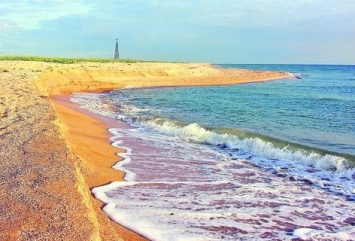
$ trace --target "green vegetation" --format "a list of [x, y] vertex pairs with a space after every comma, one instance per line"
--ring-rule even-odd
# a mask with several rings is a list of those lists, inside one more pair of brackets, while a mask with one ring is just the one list
[[47, 62], [56, 63], [69, 64], [87, 62], [96, 62], [105, 63], [116, 62], [127, 63], [148, 62], [154, 62], [152, 61], [135, 60], [131, 59], [122, 59], [116, 60], [110, 59], [90, 58], [67, 58], [49, 57], [29, 56], [0, 56], [0, 61], [4, 61], [8, 60], [13, 61], [26, 61]]

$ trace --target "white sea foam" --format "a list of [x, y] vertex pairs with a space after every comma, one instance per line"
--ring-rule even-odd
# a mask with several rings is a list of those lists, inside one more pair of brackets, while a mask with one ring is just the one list
[[300, 228], [293, 231], [293, 236], [302, 240], [335, 240], [333, 241], [340, 240], [351, 240], [354, 238], [345, 232], [340, 232], [342, 231], [335, 233], [327, 232], [322, 230], [318, 230], [306, 228]]
[[[114, 182], [108, 185], [93, 189], [93, 195], [108, 205], [103, 210], [115, 221], [153, 240], [243, 240], [280, 239], [285, 240], [299, 237], [316, 238], [320, 240], [349, 240], [355, 233], [351, 218], [355, 210], [352, 202], [347, 202], [341, 197], [335, 196], [328, 192], [296, 181], [292, 182], [283, 177], [279, 177], [250, 165], [250, 160], [239, 158], [235, 159], [228, 155], [212, 149], [207, 145], [203, 145], [193, 142], [187, 142], [178, 136], [168, 135], [162, 135], [158, 132], [139, 128], [131, 130], [109, 129], [115, 136], [112, 140], [120, 146], [130, 146], [129, 157], [131, 161], [120, 166], [136, 174], [134, 181], [122, 182]], [[307, 232], [308, 228], [317, 232]]]
[[[298, 237], [322, 237], [319, 239], [346, 240], [355, 234], [355, 229], [351, 224], [355, 208], [352, 202], [346, 202], [342, 197], [331, 195], [326, 191], [309, 186], [297, 181], [291, 182], [285, 178], [276, 176], [250, 165], [248, 160], [242, 158], [234, 159], [227, 155], [211, 149], [208, 145], [202, 145], [192, 142], [187, 142], [177, 136], [162, 135], [157, 132], [146, 129], [123, 130], [119, 129], [109, 130], [117, 137], [113, 139], [121, 146], [130, 146], [129, 157], [131, 161], [121, 166], [137, 175], [134, 181], [124, 182], [114, 182], [108, 185], [93, 189], [93, 195], [108, 205], [103, 210], [115, 221], [153, 240], [265, 240], [279, 239], [286, 240]], [[306, 232], [306, 229], [317, 230], [316, 233]]]
[[93, 93], [73, 93], [70, 99], [71, 102], [79, 104], [81, 108], [87, 109], [88, 110], [94, 113], [99, 114], [105, 116], [112, 116], [116, 115], [115, 111], [113, 110], [112, 109], [112, 103], [105, 103], [102, 99], [102, 97], [106, 95], [105, 94]]
[[[171, 122], [165, 121], [162, 125], [152, 121], [141, 123], [145, 128], [152, 128], [162, 133], [169, 135], [178, 137], [185, 140], [200, 143], [215, 145], [215, 146], [222, 145], [227, 147], [230, 154], [236, 158], [241, 157], [247, 157], [250, 161], [264, 168], [271, 168], [275, 171], [279, 171], [281, 166], [283, 174], [298, 179], [306, 179], [323, 188], [329, 189], [340, 194], [354, 196], [355, 194], [355, 168], [350, 168], [347, 160], [341, 157], [329, 155], [321, 155], [313, 152], [311, 153], [301, 150], [294, 151], [287, 148], [282, 149], [275, 147], [272, 143], [263, 141], [259, 138], [253, 138], [239, 139], [237, 136], [228, 134], [218, 134], [201, 127], [195, 123], [182, 127], [178, 126]], [[306, 165], [315, 168], [312, 172], [308, 172]]]
[[[160, 123], [149, 121], [141, 121], [136, 129], [111, 129], [113, 145], [125, 149], [125, 153], [118, 154], [125, 159], [113, 166], [126, 173], [125, 182], [116, 182], [92, 189], [94, 196], [106, 204], [103, 210], [113, 220], [153, 240], [270, 240], [274, 239], [289, 240], [296, 238], [327, 240], [348, 240], [355, 236], [354, 219], [355, 208], [353, 201], [346, 201], [343, 197], [332, 194], [334, 192], [353, 197], [355, 192], [353, 176], [355, 171], [346, 167], [346, 160], [331, 156], [322, 156], [317, 154], [278, 148], [258, 138], [240, 139], [233, 135], [216, 133], [205, 129], [196, 124], [180, 126], [170, 122]], [[116, 113], [105, 107], [100, 100], [90, 96], [91, 100], [86, 99], [87, 107], [99, 113], [103, 107], [102, 114], [112, 116]], [[320, 189], [306, 184], [302, 179], [326, 189]], [[128, 120], [124, 115], [119, 118]], [[90, 101], [98, 103], [91, 105]]]
[[[331, 155], [322, 155], [312, 152], [310, 153], [300, 149], [296, 151], [290, 149], [286, 147], [282, 149], [274, 146], [272, 143], [264, 141], [259, 138], [252, 138], [240, 139], [236, 135], [215, 133], [204, 128], [195, 123], [184, 126], [177, 125], [173, 122], [169, 121], [141, 120], [134, 120], [121, 113], [112, 110], [112, 104], [106, 99], [104, 94], [79, 93], [72, 96], [71, 101], [78, 103], [84, 108], [96, 113], [125, 121], [133, 125], [155, 130], [163, 134], [177, 137], [189, 142], [194, 142], [216, 146], [221, 145], [227, 147], [226, 151], [235, 158], [241, 157], [246, 158], [255, 165], [281, 175], [300, 180], [306, 180], [318, 186], [343, 195], [355, 200], [355, 168], [349, 168], [348, 162], [345, 158]], [[129, 113], [129, 116], [136, 116], [141, 112], [150, 110], [140, 108], [130, 105], [122, 105], [121, 107], [125, 113]]]
[[111, 145], [113, 145], [115, 147], [122, 149], [126, 150], [125, 151], [124, 153], [117, 153], [117, 156], [119, 156], [123, 158], [123, 159], [112, 166], [112, 168], [123, 171], [125, 173], [124, 180], [127, 181], [134, 181], [134, 179], [136, 176], [136, 174], [125, 168], [123, 166], [131, 162], [131, 160], [130, 156], [132, 151], [131, 148], [124, 146], [123, 145], [121, 140], [119, 140], [121, 137], [121, 135], [113, 129], [109, 129], [109, 131], [115, 136], [111, 137], [110, 136]]
[[292, 74], [295, 78], [300, 79], [304, 78], [302, 77], [304, 76], [300, 73], [290, 73], [288, 74]]

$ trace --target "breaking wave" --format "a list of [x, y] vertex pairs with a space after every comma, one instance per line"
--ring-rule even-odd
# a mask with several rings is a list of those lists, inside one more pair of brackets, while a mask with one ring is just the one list
[[344, 195], [351, 200], [355, 200], [355, 187], [354, 183], [355, 177], [355, 169], [351, 166], [346, 158], [328, 154], [324, 155], [311, 151], [311, 152], [301, 149], [293, 150], [287, 146], [283, 148], [276, 147], [273, 143], [265, 141], [257, 137], [253, 137], [242, 139], [237, 136], [226, 133], [220, 134], [202, 127], [196, 123], [192, 123], [187, 125], [182, 126], [172, 121], [163, 121], [159, 117], [158, 119], [140, 122], [140, 126], [153, 129], [163, 134], [178, 137], [188, 142], [192, 142], [211, 145], [213, 147], [229, 154], [233, 158], [244, 158], [256, 165], [275, 174], [287, 177], [291, 180], [303, 180], [307, 182], [329, 190], [336, 193]]
[[[142, 110], [130, 105], [124, 106], [120, 106], [123, 110], [112, 109], [112, 103], [108, 102], [99, 94], [75, 94], [71, 99], [72, 102], [78, 103], [84, 108], [96, 113], [127, 122], [134, 126], [142, 127], [148, 130], [153, 130], [165, 135], [174, 136], [189, 142], [211, 145], [212, 148], [217, 149], [222, 152], [227, 152], [232, 159], [244, 158], [254, 165], [262, 169], [283, 177], [288, 177], [290, 181], [297, 180], [302, 180], [309, 184], [315, 185], [322, 188], [344, 196], [348, 200], [355, 201], [355, 169], [347, 158], [336, 155], [319, 153], [311, 149], [301, 148], [295, 148], [288, 144], [280, 145], [277, 144], [280, 140], [264, 137], [261, 138], [256, 135], [245, 134], [239, 135], [234, 133], [241, 132], [237, 130], [231, 131], [217, 131], [212, 128], [206, 128], [201, 126], [197, 123], [191, 123], [187, 124], [162, 118], [157, 118], [146, 116], [138, 116]], [[265, 141], [265, 139], [273, 139], [273, 141]]]

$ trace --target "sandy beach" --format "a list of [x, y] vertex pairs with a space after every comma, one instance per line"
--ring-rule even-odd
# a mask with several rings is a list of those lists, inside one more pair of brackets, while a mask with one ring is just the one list
[[0, 227], [0, 240], [146, 240], [145, 238], [111, 221], [101, 209], [103, 204], [92, 196], [91, 189], [114, 181], [122, 180], [124, 174], [110, 167], [121, 159], [114, 153], [121, 151], [110, 145], [108, 127], [127, 128], [126, 124], [96, 115], [82, 109], [68, 100], [71, 92], [80, 92], [103, 91], [118, 88], [165, 86], [222, 85], [274, 80], [293, 77], [290, 73], [248, 70], [231, 70], [215, 68], [208, 64], [186, 63], [95, 63], [63, 64], [17, 61], [0, 61], [0, 121], [1, 184], [0, 201], [1, 206]]

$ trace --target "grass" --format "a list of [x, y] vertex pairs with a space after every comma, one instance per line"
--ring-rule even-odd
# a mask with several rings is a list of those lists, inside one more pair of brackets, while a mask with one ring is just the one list
[[0, 56], [0, 61], [26, 61], [47, 62], [54, 63], [69, 64], [87, 62], [94, 62], [105, 63], [116, 62], [127, 63], [148, 62], [154, 62], [152, 61], [148, 61], [129, 59], [121, 59], [115, 60], [111, 59], [93, 58], [70, 58], [50, 57], [30, 56]]

